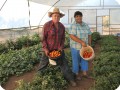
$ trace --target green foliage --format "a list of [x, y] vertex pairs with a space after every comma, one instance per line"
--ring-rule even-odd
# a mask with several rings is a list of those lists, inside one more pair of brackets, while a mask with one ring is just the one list
[[[35, 63], [39, 62], [39, 61], [41, 57], [42, 56], [39, 56], [41, 49], [41, 45], [36, 45], [28, 48], [24, 48], [20, 50], [14, 50], [14, 51], [12, 50], [5, 54], [0, 55], [0, 84], [4, 84], [8, 79], [11, 75], [18, 75], [16, 76], [20, 75], [25, 72], [32, 70]], [[17, 88], [15, 89], [18, 90], [62, 90], [66, 89], [68, 84], [66, 80], [64, 78], [62, 73], [61, 72], [59, 67], [56, 67], [49, 65], [47, 68], [37, 74], [34, 78], [32, 82], [27, 83], [22, 80], [18, 81], [18, 85], [19, 84]], [[70, 49], [66, 49], [68, 50], [65, 50], [66, 55], [66, 59], [69, 60], [71, 59], [71, 56]], [[70, 63], [71, 63], [71, 61], [67, 61]]]
[[65, 36], [65, 43], [64, 47], [67, 48], [71, 47], [70, 46], [70, 38], [68, 33], [66, 31]]
[[100, 39], [101, 39], [100, 34], [99, 32], [93, 32], [92, 35], [92, 41], [96, 41], [95, 42]]
[[[29, 82], [27, 83], [22, 80], [17, 81], [18, 85], [18, 87], [14, 90], [65, 90], [67, 88], [68, 84], [66, 80], [64, 78], [62, 72], [61, 72], [59, 67], [57, 66], [48, 65], [48, 67], [41, 71], [39, 71], [33, 79], [32, 82]], [[69, 60], [71, 58], [70, 49], [66, 49], [68, 50], [65, 50], [66, 55], [66, 59]], [[71, 62], [70, 60], [69, 62]]]
[[37, 45], [32, 47], [26, 48], [24, 48], [20, 50], [9, 51], [9, 52], [5, 54], [1, 54], [0, 57], [0, 84], [1, 84], [5, 83], [8, 78], [12, 75], [17, 75], [17, 76], [23, 73], [24, 72], [30, 71], [33, 67], [35, 63], [37, 63], [40, 59], [39, 54], [41, 50], [41, 45]]
[[71, 48], [65, 50], [65, 57], [67, 61], [68, 59], [68, 63], [71, 68], [72, 66], [72, 58], [70, 49]]
[[17, 38], [16, 43], [16, 49], [21, 49], [22, 47], [26, 47], [30, 46], [31, 42], [30, 38], [28, 37], [30, 36], [23, 36], [19, 38]]
[[40, 36], [38, 35], [40, 34], [35, 33], [32, 37], [31, 39], [33, 43], [33, 45], [39, 44], [41, 40]]
[[2, 53], [6, 53], [8, 50], [5, 45], [6, 44], [2, 44], [1, 42], [0, 47], [0, 55]]
[[31, 46], [36, 45], [40, 43], [40, 38], [38, 34], [34, 34], [34, 35], [30, 37], [31, 36], [23, 36], [19, 38], [16, 39], [16, 41], [11, 40], [7, 40], [5, 43], [1, 44], [0, 45], [0, 54], [5, 53], [6, 53], [11, 50], [17, 50], [22, 49], [22, 48]]
[[[8, 40], [4, 43], [0, 43], [0, 54], [9, 52], [11, 50], [20, 50], [20, 49], [35, 45], [40, 44], [41, 40], [42, 37], [38, 36], [40, 35], [36, 33], [34, 35], [30, 37], [31, 36], [22, 36], [16, 39], [16, 41], [10, 40]], [[68, 48], [69, 46], [70, 40], [69, 42], [69, 37], [70, 36], [66, 35], [65, 40], [65, 48]]]
[[19, 86], [14, 90], [63, 90], [67, 87], [67, 83], [62, 74], [60, 71], [61, 70], [57, 67], [53, 67], [49, 65], [46, 69], [43, 70], [45, 71], [40, 72], [36, 75], [32, 81], [33, 82], [27, 83], [26, 83], [22, 80], [18, 81]]
[[94, 64], [95, 77], [96, 79], [95, 90], [114, 90], [119, 86], [120, 82], [120, 64], [119, 66], [120, 62], [120, 43], [118, 42], [117, 41], [116, 37], [114, 36], [108, 35], [110, 36], [103, 36], [101, 40], [101, 51], [99, 56], [97, 57], [96, 58]]
[[15, 42], [10, 39], [11, 40], [7, 40], [5, 43], [6, 50], [7, 48], [9, 52], [10, 49], [11, 50], [15, 50]]
[[99, 32], [93, 32], [91, 36], [92, 38], [92, 47], [94, 47], [97, 42], [97, 41], [101, 39], [100, 34]]

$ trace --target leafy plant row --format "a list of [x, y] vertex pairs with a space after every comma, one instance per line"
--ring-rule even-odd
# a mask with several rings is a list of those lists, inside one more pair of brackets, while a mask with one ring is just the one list
[[1, 84], [5, 83], [8, 78], [12, 75], [18, 75], [16, 76], [20, 75], [25, 72], [32, 70], [35, 63], [39, 62], [41, 56], [40, 53], [41, 49], [41, 45], [39, 44], [28, 48], [24, 48], [20, 50], [9, 51], [9, 52], [5, 54], [1, 54], [0, 57], [0, 84]]
[[101, 39], [100, 33], [98, 32], [93, 32], [91, 36], [92, 38], [92, 45], [90, 46], [94, 47], [97, 42], [97, 41]]
[[63, 90], [67, 87], [67, 83], [62, 74], [60, 71], [61, 70], [57, 67], [53, 67], [49, 65], [46, 69], [42, 71], [37, 74], [36, 75], [33, 79], [32, 82], [27, 83], [22, 80], [18, 81], [18, 87], [14, 90]]
[[[36, 75], [32, 81], [32, 82], [27, 83], [22, 80], [18, 81], [18, 87], [14, 90], [63, 90], [67, 88], [68, 84], [64, 77], [63, 78], [63, 74], [61, 72], [59, 67], [57, 66], [48, 65], [48, 67], [36, 74]], [[70, 54], [70, 50], [65, 50], [66, 55], [66, 59], [69, 60], [71, 59]]]
[[102, 37], [101, 42], [101, 49], [100, 54], [95, 60], [94, 64], [95, 66], [94, 65], [95, 74], [96, 82], [95, 86], [95, 90], [115, 90], [120, 84], [120, 64], [119, 66], [120, 62], [120, 44], [117, 40], [115, 36], [113, 36], [109, 35], [111, 36], [106, 36]]
[[16, 39], [15, 41], [11, 40], [8, 40], [4, 43], [0, 43], [0, 54], [5, 53], [6, 53], [11, 50], [18, 50], [24, 48], [22, 47], [27, 47], [35, 45], [40, 43], [41, 38], [40, 38], [39, 34], [34, 34], [34, 35], [30, 37], [31, 36], [21, 36], [21, 37]]
[[[0, 43], [0, 54], [9, 52], [11, 50], [19, 50], [25, 47], [27, 47], [39, 44], [41, 41], [41, 36], [40, 38], [39, 34], [35, 33], [37, 34], [35, 34], [32, 36], [21, 36], [21, 37], [16, 39], [15, 41], [11, 40], [8, 40], [4, 43]], [[65, 48], [69, 47], [69, 37], [70, 36], [66, 35], [65, 42]]]
[[[15, 48], [15, 43], [17, 43], [17, 39], [16, 42], [12, 42], [12, 45], [11, 43], [7, 46], [9, 47], [8, 50], [6, 48], [7, 52], [8, 53], [2, 53], [2, 55], [0, 55], [0, 66], [1, 64], [0, 71], [0, 84], [1, 84], [5, 83], [8, 78], [12, 75], [21, 75], [23, 73], [28, 71], [32, 69], [34, 64], [39, 61], [40, 58], [38, 54], [39, 54], [39, 52], [41, 49], [41, 45], [36, 45], [32, 44], [28, 45], [29, 47], [25, 48], [21, 48], [26, 46], [24, 45], [27, 45], [29, 40], [27, 39], [30, 39], [26, 36], [22, 36], [24, 37], [19, 38], [20, 43], [18, 44], [21, 45], [17, 47], [19, 48]], [[65, 46], [68, 47], [69, 47], [69, 37], [70, 36], [66, 35]], [[39, 36], [38, 36], [32, 40], [37, 42], [34, 44], [38, 44], [39, 42]], [[60, 80], [58, 80], [58, 84], [66, 81], [64, 81], [64, 78], [63, 80], [61, 76], [61, 80], [63, 82], [60, 82], [59, 83]], [[66, 56], [66, 58], [70, 58], [70, 52], [69, 55]], [[49, 79], [49, 75], [46, 76], [46, 77], [48, 76]], [[59, 86], [54, 87], [57, 88], [59, 90], [57, 87]], [[47, 71], [48, 72], [47, 70], [45, 73], [45, 75]], [[30, 86], [32, 86], [31, 83]], [[63, 85], [62, 87], [65, 85], [61, 84]], [[29, 46], [31, 45], [32, 47]], [[17, 49], [22, 49], [20, 50]], [[69, 64], [71, 65], [70, 62]], [[49, 80], [48, 78], [47, 80]], [[65, 84], [67, 83], [63, 83]], [[32, 46], [33, 45], [35, 46]]]

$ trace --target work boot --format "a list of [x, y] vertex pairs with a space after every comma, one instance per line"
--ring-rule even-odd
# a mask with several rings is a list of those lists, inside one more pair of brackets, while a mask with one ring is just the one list
[[76, 78], [77, 80], [81, 80], [81, 78], [79, 74], [76, 74]]
[[81, 77], [89, 79], [94, 79], [94, 78], [88, 75], [84, 75]]
[[75, 87], [76, 86], [77, 86], [76, 82], [72, 80], [70, 82], [71, 86]]
[[80, 81], [81, 80], [82, 80], [80, 76], [76, 76], [76, 79]]

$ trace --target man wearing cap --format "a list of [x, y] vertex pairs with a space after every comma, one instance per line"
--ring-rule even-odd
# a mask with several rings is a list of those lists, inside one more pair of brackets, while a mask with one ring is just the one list
[[71, 37], [70, 41], [70, 45], [72, 57], [72, 67], [73, 73], [75, 73], [78, 80], [79, 80], [81, 79], [79, 75], [80, 69], [80, 67], [83, 72], [83, 76], [87, 78], [89, 78], [91, 77], [88, 77], [87, 73], [88, 69], [88, 61], [87, 61], [82, 58], [81, 57], [79, 53], [79, 49], [80, 50], [82, 46], [84, 47], [88, 45], [91, 45], [91, 33], [90, 29], [88, 25], [82, 21], [83, 14], [79, 11], [76, 11], [74, 14], [75, 21], [72, 23], [69, 29], [70, 39]]
[[58, 8], [54, 8], [53, 11], [54, 12], [48, 12], [48, 16], [53, 19], [49, 21], [44, 24], [43, 29], [43, 36], [42, 45], [44, 53], [43, 58], [40, 63], [40, 68], [44, 68], [42, 67], [47, 66], [48, 62], [48, 56], [50, 51], [54, 50], [58, 50], [62, 51], [62, 58], [61, 56], [62, 60], [61, 58], [60, 63], [57, 63], [57, 65], [59, 65], [62, 72], [65, 78], [69, 81], [72, 86], [76, 86], [76, 82], [74, 80], [74, 76], [72, 72], [69, 68], [67, 60], [65, 58], [64, 50], [62, 49], [64, 49], [65, 33], [65, 28], [63, 24], [59, 22], [60, 18], [61, 18], [65, 15], [61, 13], [60, 12]]

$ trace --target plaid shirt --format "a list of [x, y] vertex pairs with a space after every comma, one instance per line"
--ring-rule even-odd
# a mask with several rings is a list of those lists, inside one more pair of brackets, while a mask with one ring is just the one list
[[[82, 25], [78, 24], [75, 22], [72, 24], [71, 25], [69, 29], [69, 34], [72, 34], [76, 36], [85, 42], [86, 42], [87, 45], [88, 43], [88, 35], [91, 35], [91, 32], [89, 27], [86, 23], [82, 22]], [[72, 48], [76, 48], [74, 49], [80, 50], [82, 46], [80, 43], [76, 42], [71, 39], [70, 40], [70, 47]]]
[[56, 29], [53, 22], [51, 21], [53, 20], [49, 21], [48, 22], [44, 24], [43, 29], [43, 37], [42, 46], [45, 51], [46, 49], [50, 51], [55, 49], [59, 50], [57, 49], [63, 49], [64, 48], [65, 34], [65, 28], [63, 24], [59, 22], [58, 23], [58, 29]]

